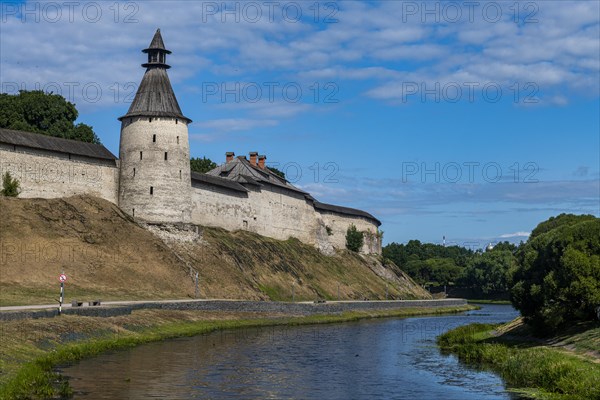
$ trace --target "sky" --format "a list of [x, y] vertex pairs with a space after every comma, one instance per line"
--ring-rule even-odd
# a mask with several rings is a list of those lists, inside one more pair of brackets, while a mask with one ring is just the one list
[[194, 121], [189, 127], [191, 155], [223, 163], [227, 150], [243, 156], [254, 150], [267, 156], [267, 163], [284, 171], [290, 181], [322, 201], [366, 210], [381, 220], [385, 244], [416, 239], [426, 242], [456, 244], [474, 248], [504, 240], [523, 242], [539, 222], [561, 213], [600, 214], [600, 2], [594, 1], [508, 1], [378, 1], [242, 1], [234, 2], [190, 1], [0, 2], [0, 81], [2, 93], [39, 89], [63, 95], [81, 111], [77, 121], [92, 125], [104, 145], [118, 156], [120, 124], [116, 118], [125, 114], [143, 75], [144, 49], [148, 46], [156, 29], [160, 28], [168, 50], [169, 76], [184, 114]]

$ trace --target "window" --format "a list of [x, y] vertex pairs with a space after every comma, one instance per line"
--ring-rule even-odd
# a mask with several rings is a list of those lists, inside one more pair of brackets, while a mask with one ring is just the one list
[[132, 212], [132, 216], [135, 217], [135, 210], [133, 207]]
[[155, 144], [156, 140], [156, 134], [154, 134], [153, 137], [153, 141]]
[[152, 122], [152, 118], [149, 118], [149, 122]]
[[136, 168], [133, 168], [133, 177], [137, 176], [136, 175]]
[[153, 188], [151, 185], [150, 190], [150, 195], [153, 195]]
[[178, 124], [178, 119], [176, 119], [176, 124]]
[[182, 178], [182, 170], [179, 170], [180, 181]]
[[179, 136], [177, 136], [176, 141], [177, 139], [177, 144], [179, 144]]
[[164, 155], [164, 160], [168, 160], [168, 152], [165, 152]]
[[144, 152], [140, 151], [140, 160], [144, 159], [143, 158], [143, 153]]

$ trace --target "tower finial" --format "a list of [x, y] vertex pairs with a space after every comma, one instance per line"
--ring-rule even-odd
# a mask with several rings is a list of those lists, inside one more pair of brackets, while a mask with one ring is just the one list
[[147, 68], [153, 68], [155, 67], [168, 69], [170, 66], [166, 64], [166, 55], [172, 52], [168, 50], [165, 47], [160, 30], [160, 27], [156, 31], [148, 48], [141, 51], [148, 54], [148, 62], [142, 65], [142, 67]]

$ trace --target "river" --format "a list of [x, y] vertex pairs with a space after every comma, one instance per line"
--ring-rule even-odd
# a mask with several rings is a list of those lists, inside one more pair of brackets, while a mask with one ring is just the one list
[[189, 338], [175, 339], [104, 354], [60, 369], [61, 373], [68, 378], [77, 399], [255, 399], [278, 398], [315, 399], [458, 399], [462, 400], [511, 399], [516, 397], [506, 391], [503, 381], [495, 374], [465, 366], [453, 356], [442, 355], [434, 343], [437, 335], [458, 326], [476, 322], [493, 323], [509, 321], [517, 316], [517, 312], [509, 305], [483, 305], [481, 310], [445, 316], [366, 320], [356, 322], [313, 326], [256, 328], [218, 332]]

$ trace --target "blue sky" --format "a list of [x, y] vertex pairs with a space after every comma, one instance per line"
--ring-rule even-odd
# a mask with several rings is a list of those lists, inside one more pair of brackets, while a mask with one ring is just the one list
[[227, 150], [242, 155], [254, 150], [267, 155], [269, 162], [286, 171], [290, 180], [322, 201], [368, 210], [383, 221], [384, 243], [414, 239], [438, 243], [445, 234], [448, 242], [473, 246], [501, 240], [522, 241], [540, 221], [563, 212], [600, 214], [600, 175], [600, 3], [596, 1], [450, 2], [393, 1], [379, 2], [157, 2], [110, 2], [78, 3], [2, 2], [0, 12], [0, 78], [3, 92], [41, 88], [61, 94], [77, 104], [82, 122], [92, 125], [103, 143], [117, 155], [120, 127], [117, 118], [125, 113], [143, 73], [141, 49], [148, 45], [156, 28], [161, 28], [166, 46], [172, 51], [170, 76], [184, 114], [195, 122], [189, 127], [192, 156], [207, 156], [220, 164]]

